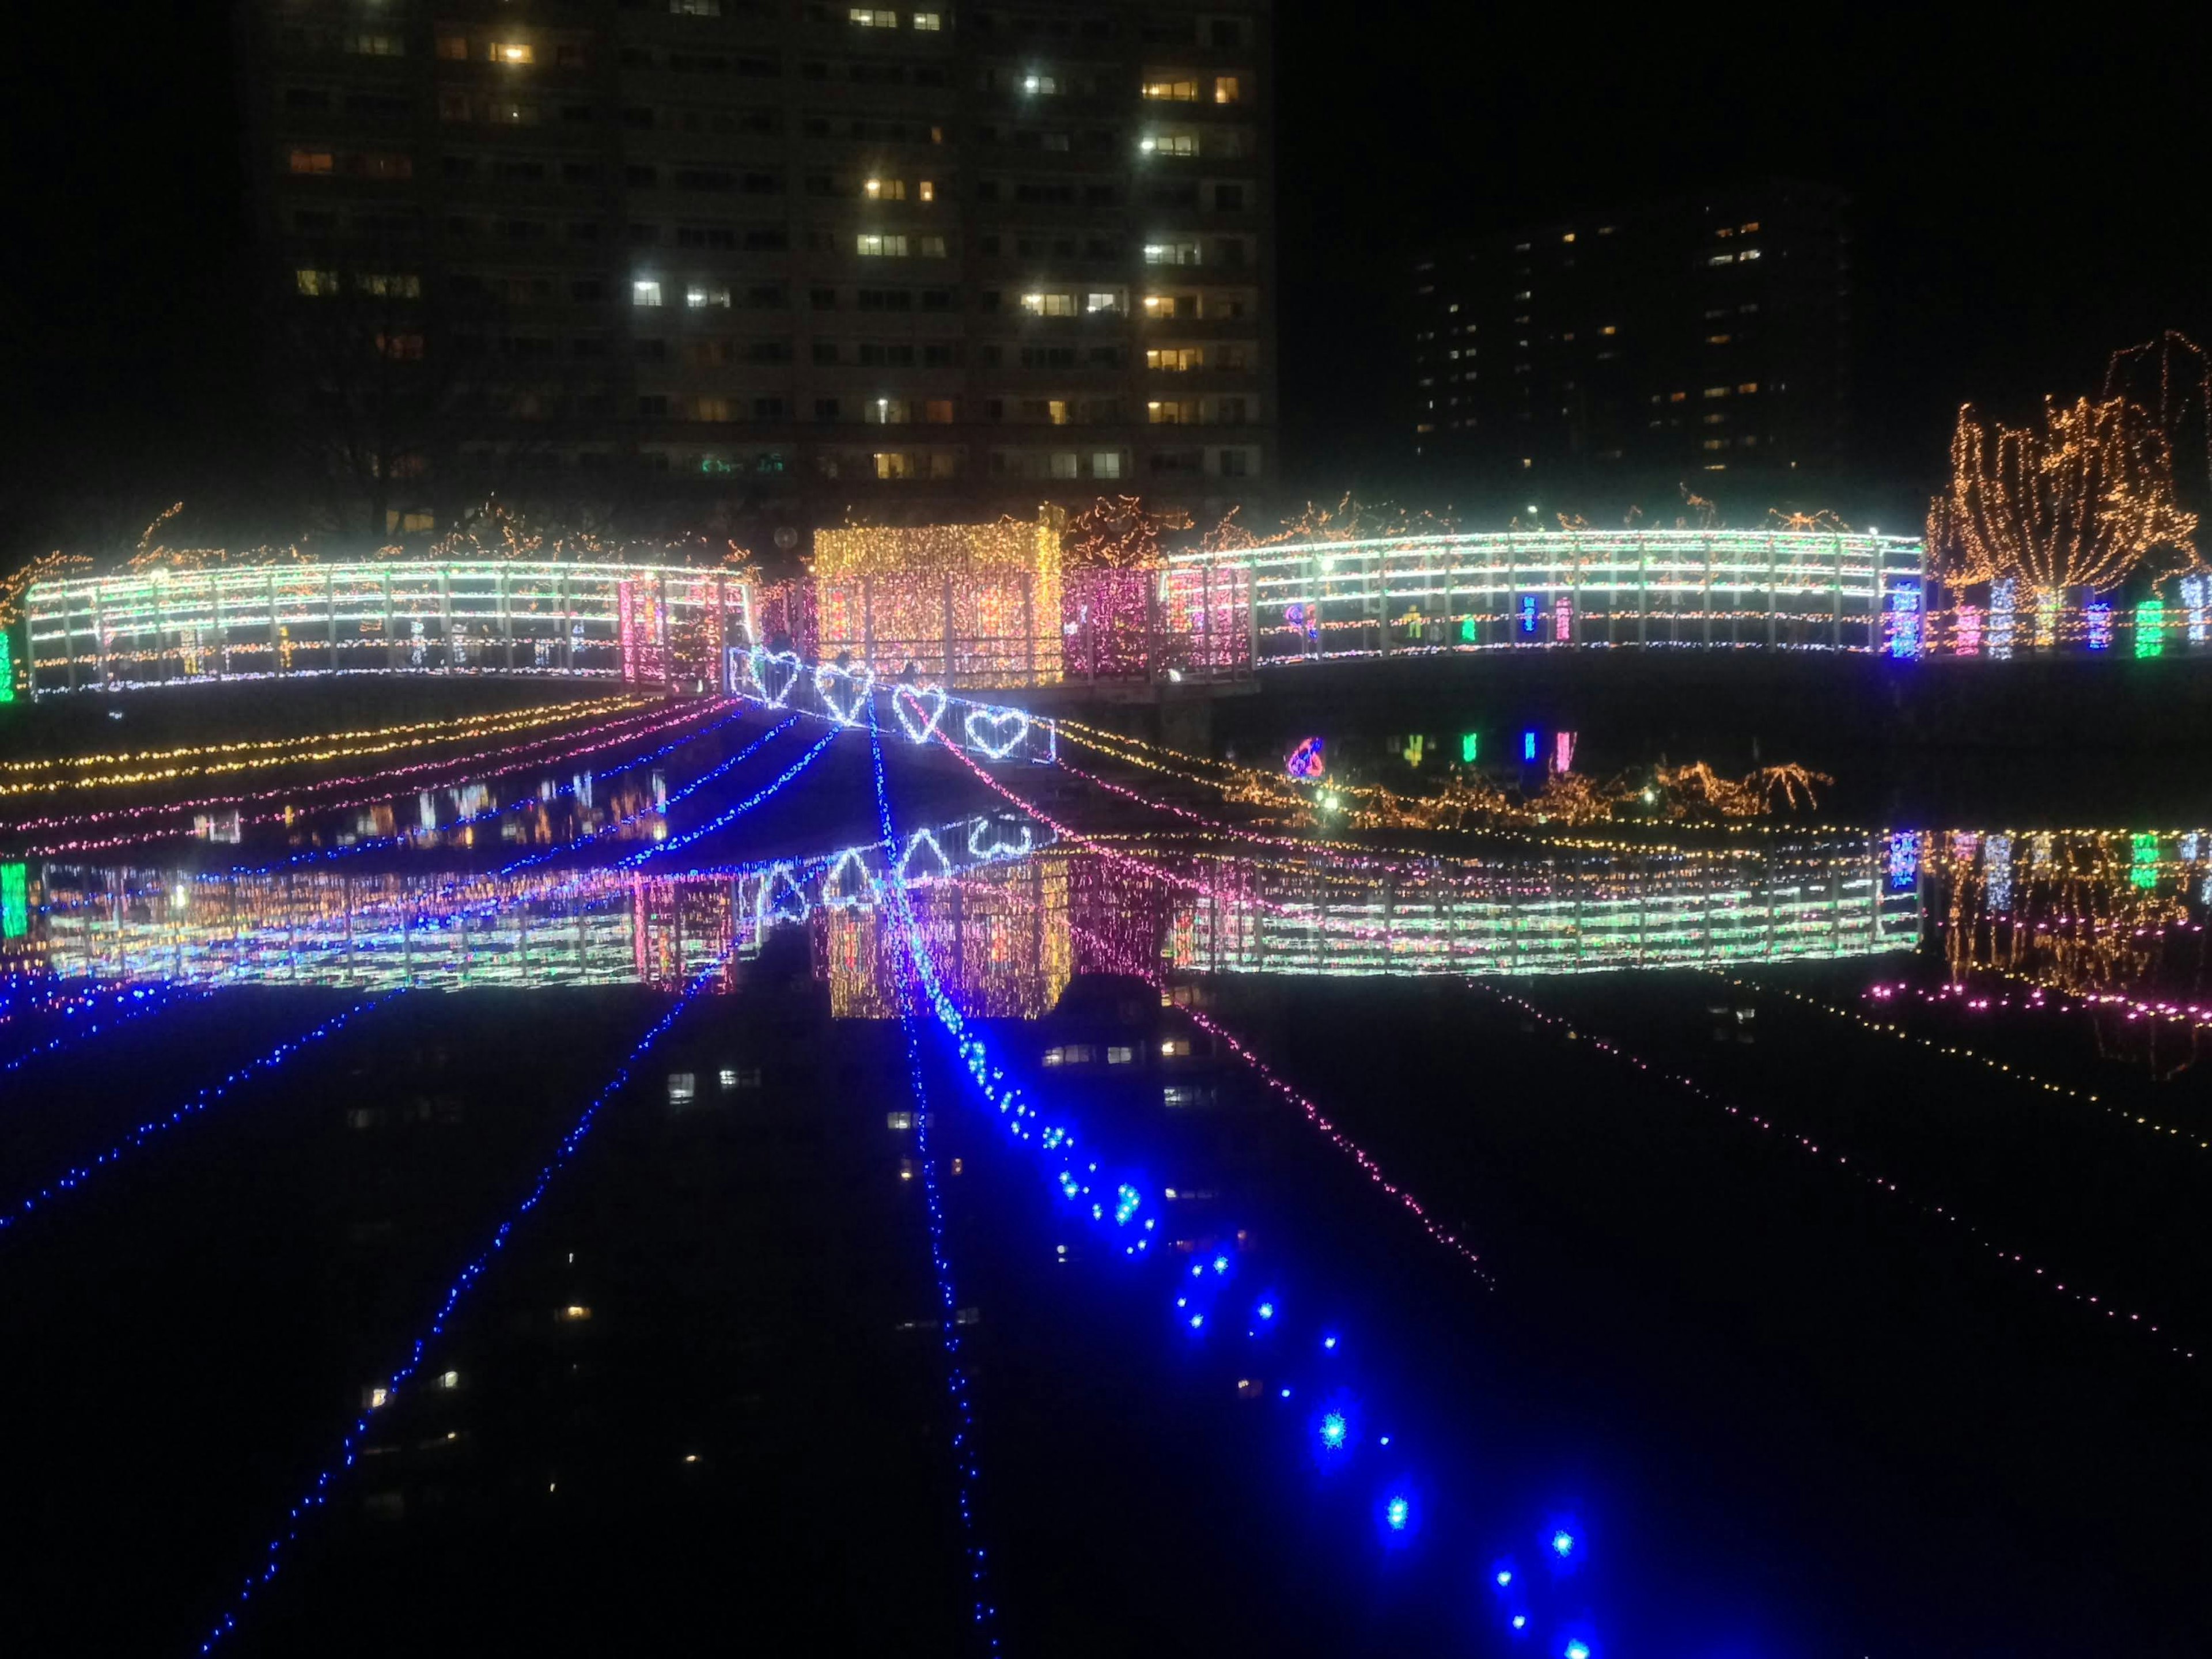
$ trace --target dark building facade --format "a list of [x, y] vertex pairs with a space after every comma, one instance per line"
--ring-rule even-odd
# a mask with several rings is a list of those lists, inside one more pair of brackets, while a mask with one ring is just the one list
[[1466, 240], [1419, 257], [1413, 270], [1408, 410], [1415, 454], [1437, 477], [1566, 502], [1580, 495], [1712, 483], [1729, 474], [1814, 480], [1833, 477], [1846, 459], [1851, 390], [1852, 264], [1846, 198], [1819, 185], [1771, 180]]
[[1262, 491], [1275, 462], [1269, 0], [867, 8], [805, 0], [246, 0], [240, 28], [266, 302], [270, 405], [340, 511], [362, 531], [430, 532], [487, 491], [613, 509], [617, 524], [727, 522], [734, 531], [866, 520], [921, 523], [1132, 493], [1213, 513]]

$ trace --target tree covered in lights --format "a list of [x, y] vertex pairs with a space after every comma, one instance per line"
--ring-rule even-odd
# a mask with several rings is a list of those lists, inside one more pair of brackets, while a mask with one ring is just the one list
[[1193, 522], [1188, 514], [1172, 508], [1159, 512], [1148, 508], [1139, 496], [1124, 496], [1097, 499], [1091, 507], [1069, 519], [1062, 539], [1062, 559], [1066, 568], [1154, 568], [1163, 564], [1163, 537], [1166, 533], [1189, 530]]
[[1960, 410], [1952, 446], [1953, 475], [1948, 491], [1932, 503], [1928, 533], [1943, 575], [1959, 584], [2014, 578], [2039, 591], [2111, 588], [2135, 576], [2153, 582], [2197, 563], [2191, 539], [2197, 520], [2175, 500], [2171, 449], [2166, 435], [2144, 409], [2124, 398], [2063, 403], [2046, 399], [2039, 423], [2017, 428], [1983, 420], [1970, 404]]

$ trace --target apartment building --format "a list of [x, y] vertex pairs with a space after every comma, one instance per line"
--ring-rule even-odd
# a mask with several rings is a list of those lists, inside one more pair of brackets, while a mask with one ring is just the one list
[[264, 274], [270, 400], [360, 529], [428, 534], [488, 491], [609, 512], [622, 528], [809, 529], [819, 523], [959, 520], [1127, 492], [1212, 515], [1265, 489], [1275, 459], [1269, 0], [869, 8], [796, 0], [247, 0], [239, 25]]
[[1826, 186], [1771, 179], [1453, 242], [1418, 258], [1412, 276], [1406, 412], [1413, 453], [1438, 478], [1540, 495], [1617, 485], [1663, 489], [1747, 472], [1778, 480], [1832, 477], [1849, 455], [1853, 276], [1847, 199]]

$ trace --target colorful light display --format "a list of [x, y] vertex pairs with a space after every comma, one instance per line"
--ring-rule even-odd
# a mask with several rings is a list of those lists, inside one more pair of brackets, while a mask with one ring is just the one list
[[507, 1246], [517, 1226], [542, 1200], [589, 1134], [602, 1109], [628, 1085], [636, 1063], [684, 1013], [720, 969], [718, 963], [696, 975], [672, 1008], [646, 1032], [570, 1127], [520, 1202], [494, 1230], [486, 1243], [450, 1284], [434, 1316], [416, 1338], [404, 1362], [395, 1367], [374, 1396], [381, 1403], [359, 1417], [342, 1440], [335, 1455], [293, 1504], [283, 1529], [272, 1539], [232, 1603], [204, 1638], [199, 1652], [208, 1654], [236, 1630], [239, 1619], [255, 1594], [276, 1577], [287, 1553], [352, 1468], [375, 1410], [388, 1409], [421, 1371], [427, 1357], [462, 1303]]
[[[1880, 648], [1888, 586], [1925, 578], [1922, 544], [1915, 538], [1832, 532], [1635, 530], [1612, 533], [1581, 530], [1406, 535], [1212, 549], [1169, 556], [1170, 570], [1249, 574], [1247, 623], [1257, 663], [1360, 653], [1535, 645], [1751, 645], [1869, 650]], [[1389, 620], [1414, 615], [1411, 639]], [[1549, 611], [1551, 639], [1540, 639]]]
[[736, 572], [684, 567], [477, 560], [283, 564], [181, 570], [158, 566], [115, 576], [36, 582], [27, 594], [28, 678], [33, 697], [86, 688], [112, 690], [204, 680], [356, 672], [514, 673], [630, 678], [641, 683], [714, 684], [725, 639], [753, 638], [751, 589]]
[[1285, 756], [1285, 774], [1293, 781], [1304, 782], [1318, 781], [1327, 775], [1326, 740], [1320, 737], [1310, 737], [1303, 739]]
[[817, 531], [812, 573], [817, 657], [845, 657], [890, 680], [912, 667], [928, 681], [950, 687], [1032, 686], [1058, 683], [1064, 669], [1061, 538], [1066, 515], [1047, 508], [1035, 523], [1007, 520], [994, 524]]

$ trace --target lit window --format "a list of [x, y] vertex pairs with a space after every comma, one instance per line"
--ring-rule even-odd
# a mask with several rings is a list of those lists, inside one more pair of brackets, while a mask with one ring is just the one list
[[1186, 1085], [1166, 1086], [1163, 1091], [1163, 1105], [1170, 1109], [1188, 1109], [1210, 1103], [1211, 1091], [1197, 1086]]
[[568, 1304], [561, 1310], [559, 1316], [562, 1322], [574, 1323], [586, 1322], [592, 1317], [592, 1310], [588, 1306], [582, 1304]]
[[1055, 452], [1049, 456], [1048, 467], [1049, 476], [1054, 478], [1072, 479], [1079, 476], [1079, 457], [1076, 453]]
[[1215, 81], [1214, 100], [1217, 104], [1230, 104], [1238, 102], [1241, 97], [1241, 84], [1237, 76], [1218, 76]]
[[319, 297], [335, 295], [338, 290], [338, 277], [336, 272], [303, 269], [295, 270], [296, 291], [302, 295]]
[[933, 181], [927, 179], [918, 181], [917, 191], [918, 200], [926, 203], [932, 203], [935, 200]]
[[1613, 336], [1618, 332], [1617, 325], [1608, 325], [1601, 326], [1600, 333], [1604, 336]]
[[1735, 391], [1740, 394], [1755, 394], [1759, 390], [1759, 383], [1754, 381], [1739, 384]]
[[925, 234], [915, 239], [915, 251], [919, 258], [940, 258], [946, 257], [947, 245], [945, 238], [941, 235]]
[[1685, 401], [1686, 398], [1686, 392], [1682, 391], [1677, 391], [1669, 394], [1669, 401], [1678, 403]]
[[696, 1097], [696, 1074], [690, 1073], [671, 1073], [667, 1080], [668, 1100], [671, 1104], [688, 1104]]
[[1725, 386], [1705, 387], [1703, 395], [1708, 398], [1725, 398], [1729, 394], [1729, 388]]
[[440, 59], [465, 61], [469, 56], [467, 39], [464, 36], [441, 36], [437, 37], [435, 50], [436, 55]]
[[1119, 292], [1093, 292], [1086, 295], [1085, 309], [1086, 314], [1094, 314], [1118, 313], [1123, 309], [1123, 298]]
[[1720, 253], [1710, 256], [1708, 262], [1710, 265], [1718, 266], [1734, 263], [1736, 256], [1732, 253]]
[[856, 251], [860, 257], [904, 257], [908, 251], [907, 237], [902, 235], [871, 234], [863, 234], [857, 236]]
[[1200, 347], [1148, 349], [1146, 354], [1147, 368], [1155, 370], [1184, 372], [1203, 368], [1203, 351]]
[[1121, 466], [1122, 457], [1119, 451], [1094, 453], [1091, 459], [1091, 475], [1094, 478], [1107, 479], [1117, 479], [1122, 476]]
[[854, 8], [848, 10], [848, 21], [854, 25], [866, 27], [896, 28], [899, 26], [900, 15], [896, 10]]
[[527, 43], [515, 42], [492, 42], [488, 44], [488, 55], [491, 61], [511, 65], [529, 65], [534, 62], [534, 48]]
[[1746, 261], [1755, 260], [1760, 257], [1760, 250], [1754, 248], [1745, 248], [1740, 252], [1738, 256], [1741, 260]]
[[659, 307], [662, 303], [661, 283], [653, 280], [637, 280], [633, 283], [633, 304], [641, 307]]
[[891, 1130], [902, 1132], [913, 1130], [915, 1124], [915, 1114], [910, 1111], [892, 1111], [886, 1114], [887, 1127]]
[[370, 1410], [380, 1409], [388, 1403], [391, 1396], [388, 1389], [383, 1386], [371, 1386], [363, 1390], [364, 1407]]
[[692, 286], [686, 289], [686, 305], [691, 308], [706, 308], [709, 307], [729, 308], [732, 303], [730, 289], [726, 286], [713, 287]]
[[1717, 345], [1729, 343], [1732, 337], [1729, 333], [1705, 336], [1705, 343]]
[[437, 1387], [448, 1391], [458, 1389], [461, 1380], [459, 1372], [456, 1370], [448, 1370], [440, 1374], [437, 1379]]
[[737, 1087], [738, 1073], [735, 1067], [725, 1067], [720, 1069], [719, 1080], [720, 1089], [726, 1092], [733, 1090]]
[[290, 152], [289, 170], [296, 174], [325, 174], [333, 172], [334, 160], [332, 153], [325, 150], [295, 149]]
[[1024, 312], [1037, 316], [1071, 317], [1076, 314], [1075, 295], [1065, 293], [1023, 294], [1020, 303]]
[[1191, 1050], [1189, 1040], [1186, 1038], [1170, 1038], [1162, 1040], [1160, 1051], [1163, 1057], [1187, 1057]]
[[347, 51], [357, 55], [394, 57], [404, 56], [404, 37], [380, 33], [362, 33], [349, 36]]
[[915, 12], [913, 16], [913, 28], [918, 32], [938, 32], [942, 30], [942, 14], [936, 12]]
[[902, 1158], [900, 1161], [899, 1177], [902, 1181], [911, 1181], [915, 1172], [915, 1166], [913, 1159]]
[[1199, 139], [1195, 133], [1186, 131], [1158, 134], [1141, 140], [1139, 147], [1144, 153], [1169, 156], [1192, 157], [1199, 155]]
[[864, 192], [870, 200], [904, 200], [906, 194], [904, 180], [871, 179], [865, 182]]
[[1759, 222], [1755, 221], [1747, 222], [1741, 226], [1740, 229], [1742, 234], [1747, 234], [1758, 232], [1760, 228]]
[[1042, 1063], [1046, 1068], [1057, 1067], [1062, 1065], [1065, 1060], [1065, 1049], [1060, 1047], [1053, 1047], [1045, 1050], [1042, 1058]]
[[914, 457], [902, 453], [875, 453], [872, 456], [876, 477], [880, 480], [892, 480], [909, 478], [917, 475]]
[[945, 424], [953, 423], [956, 418], [956, 408], [954, 400], [949, 398], [925, 399], [923, 405], [923, 419], [927, 423]]
[[1129, 1045], [1113, 1045], [1107, 1048], [1107, 1061], [1109, 1066], [1131, 1064], [1133, 1060], [1133, 1048]]
[[1060, 90], [1056, 76], [1052, 75], [1031, 74], [1025, 76], [1023, 82], [1023, 89], [1029, 94], [1037, 95], [1057, 95]]
[[1705, 439], [1703, 443], [1703, 448], [1708, 451], [1717, 451], [1728, 447], [1729, 441], [1726, 437]]
[[1142, 94], [1146, 100], [1171, 101], [1197, 101], [1199, 94], [1197, 82], [1194, 78], [1147, 81], [1142, 87]]
[[1093, 1046], [1086, 1044], [1070, 1044], [1065, 1050], [1066, 1064], [1090, 1064], [1096, 1057]]
[[1145, 261], [1149, 264], [1196, 265], [1200, 263], [1200, 244], [1194, 241], [1177, 241], [1167, 243], [1146, 245], [1144, 249]]
[[721, 13], [721, 0], [668, 0], [668, 9], [672, 15], [696, 16], [720, 16]]
[[419, 276], [405, 273], [362, 273], [356, 279], [362, 292], [378, 297], [415, 299], [421, 295], [421, 281]]

